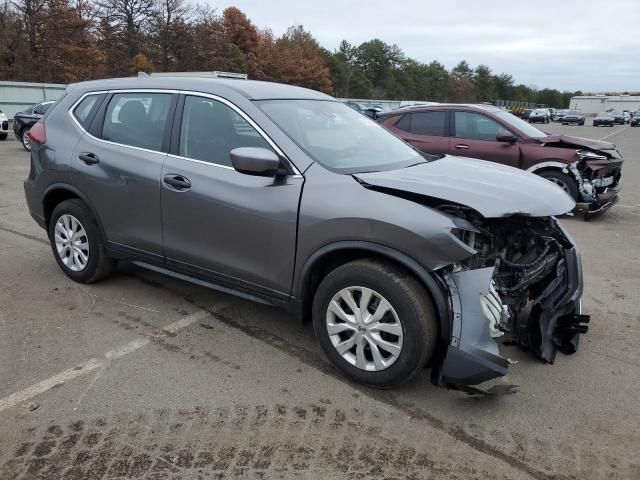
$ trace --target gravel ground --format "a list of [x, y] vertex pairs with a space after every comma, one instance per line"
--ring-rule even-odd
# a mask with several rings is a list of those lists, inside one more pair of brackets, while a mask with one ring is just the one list
[[597, 138], [610, 134], [625, 157], [623, 200], [606, 215], [589, 223], [568, 216], [562, 219], [581, 249], [586, 277], [584, 307], [592, 316], [591, 329], [574, 356], [559, 355], [554, 365], [544, 365], [513, 347], [503, 347], [503, 353], [516, 362], [503, 382], [520, 384], [520, 393], [497, 398], [476, 398], [432, 387], [427, 372], [405, 387], [388, 391], [370, 390], [342, 378], [326, 361], [315, 343], [311, 325], [302, 325], [282, 312], [124, 264], [112, 278], [96, 285], [78, 286], [62, 275], [54, 260], [44, 232], [29, 217], [21, 184], [28, 171], [28, 156], [16, 141], [0, 142], [0, 479], [149, 478], [315, 478], [578, 479], [640, 479], [640, 350], [640, 187], [640, 128], [617, 127], [613, 129], [548, 125], [546, 130]]

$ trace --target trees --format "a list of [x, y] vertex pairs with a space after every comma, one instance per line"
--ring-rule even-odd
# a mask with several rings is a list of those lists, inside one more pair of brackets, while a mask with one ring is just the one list
[[407, 57], [399, 46], [375, 38], [354, 46], [344, 39], [333, 52], [322, 48], [312, 35], [301, 26], [293, 26], [283, 35], [276, 38], [269, 29], [258, 29], [240, 9], [231, 6], [220, 13], [205, 4], [191, 4], [189, 0], [5, 0], [0, 9], [0, 79], [67, 83], [88, 79], [131, 75], [139, 71], [200, 71], [223, 70], [246, 73], [253, 79], [284, 82], [324, 91], [339, 97], [471, 102], [501, 99], [542, 103], [555, 107], [567, 107], [571, 93], [514, 84], [513, 76], [504, 73], [494, 74], [486, 64], [473, 67], [463, 60], [449, 70], [437, 61], [423, 63]]

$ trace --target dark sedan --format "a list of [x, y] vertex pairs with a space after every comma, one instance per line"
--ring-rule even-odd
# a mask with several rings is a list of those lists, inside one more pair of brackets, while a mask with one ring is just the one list
[[637, 111], [633, 113], [633, 114], [630, 121], [630, 126], [640, 126], [640, 111]]
[[601, 112], [594, 118], [593, 122], [593, 126], [606, 126], [613, 127], [614, 125], [614, 119], [606, 112]]
[[625, 125], [625, 118], [623, 113], [619, 112], [613, 112], [610, 114], [613, 119], [615, 124]]
[[19, 112], [14, 116], [13, 129], [16, 137], [27, 151], [31, 151], [31, 145], [28, 133], [31, 128], [38, 120], [42, 118], [47, 111], [56, 102], [52, 100], [47, 100], [31, 106], [21, 112]]
[[563, 125], [573, 124], [578, 125], [585, 125], [585, 117], [580, 111], [574, 110], [569, 110], [566, 114], [561, 121]]

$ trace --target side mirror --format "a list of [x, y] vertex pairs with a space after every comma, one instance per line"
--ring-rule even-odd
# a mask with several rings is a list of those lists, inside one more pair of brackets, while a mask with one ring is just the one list
[[519, 138], [506, 130], [501, 130], [497, 132], [496, 136], [496, 140], [499, 142], [513, 143], [517, 142], [518, 139]]
[[280, 166], [280, 158], [272, 151], [266, 148], [250, 147], [241, 147], [231, 150], [230, 155], [232, 164], [235, 170], [244, 174], [259, 176], [274, 176], [281, 173]]

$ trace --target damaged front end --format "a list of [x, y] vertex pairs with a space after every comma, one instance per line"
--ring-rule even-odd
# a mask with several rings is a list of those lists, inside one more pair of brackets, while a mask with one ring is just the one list
[[[544, 138], [544, 146], [549, 147], [569, 149], [575, 150], [575, 160], [562, 167], [563, 172], [572, 176], [577, 184], [579, 197], [577, 202], [585, 204], [585, 219], [589, 219], [602, 214], [618, 202], [621, 188], [620, 184], [623, 159], [613, 143], [560, 135], [556, 135]], [[545, 167], [543, 163], [531, 169], [532, 171]]]
[[576, 152], [580, 160], [569, 166], [577, 180], [580, 194], [583, 201], [589, 205], [584, 217], [588, 219], [603, 213], [617, 203], [619, 199], [621, 172], [623, 160], [620, 154], [615, 150], [597, 152], [582, 149]]
[[437, 385], [461, 389], [507, 374], [508, 361], [501, 356], [495, 339], [501, 338], [504, 344], [514, 344], [530, 351], [545, 362], [553, 363], [557, 351], [567, 354], [575, 352], [578, 346], [579, 335], [587, 331], [588, 316], [582, 315], [580, 301], [583, 286], [581, 264], [579, 254], [572, 240], [554, 217], [529, 217], [518, 215], [500, 218], [484, 218], [473, 210], [459, 205], [445, 205], [438, 208], [453, 217], [458, 228], [453, 231], [457, 238], [476, 251], [470, 258], [438, 271], [448, 291], [452, 318], [451, 338], [441, 363], [434, 368], [433, 380]]

